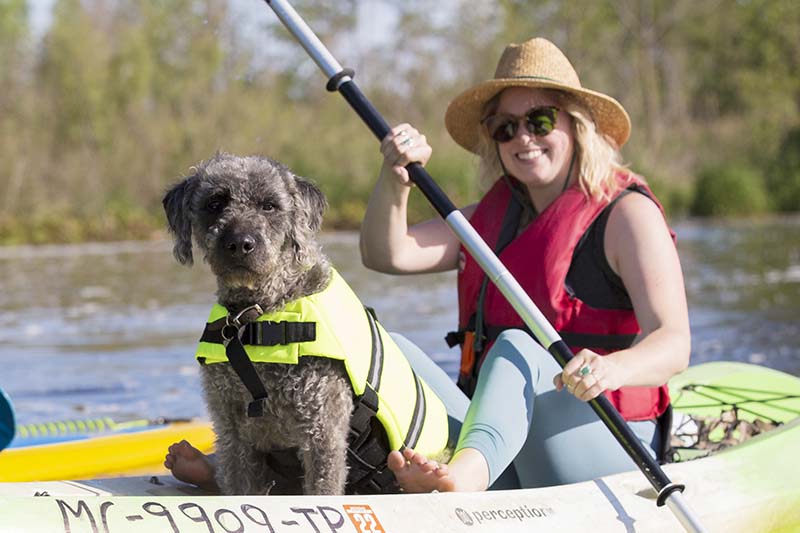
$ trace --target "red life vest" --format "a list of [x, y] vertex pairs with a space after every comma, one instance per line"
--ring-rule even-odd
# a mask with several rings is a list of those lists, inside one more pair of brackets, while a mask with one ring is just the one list
[[[575, 250], [582, 236], [613, 199], [628, 187], [635, 186], [646, 193], [662, 209], [660, 204], [641, 178], [631, 173], [618, 172], [616, 191], [609, 200], [595, 200], [587, 197], [576, 185], [567, 189], [501, 251], [499, 257], [504, 264], [574, 353], [585, 347], [603, 355], [630, 346], [640, 329], [633, 310], [593, 308], [572, 294], [565, 283]], [[462, 344], [462, 366], [459, 380], [462, 387], [475, 375], [489, 346], [499, 332], [510, 327], [525, 327], [516, 312], [492, 283], [488, 283], [484, 297], [483, 314], [484, 331], [488, 333], [486, 346], [481, 353], [473, 354], [470, 333]], [[666, 385], [659, 387], [627, 387], [605, 393], [625, 420], [648, 420], [661, 415], [669, 405], [668, 389]], [[499, 180], [479, 203], [469, 221], [492, 248], [498, 239], [512, 194], [506, 181]], [[474, 331], [475, 314], [480, 291], [485, 275], [477, 263], [462, 246], [458, 278], [459, 314], [459, 331]]]

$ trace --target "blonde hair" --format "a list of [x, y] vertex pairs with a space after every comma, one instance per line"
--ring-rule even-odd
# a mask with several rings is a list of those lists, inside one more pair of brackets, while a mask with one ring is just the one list
[[[543, 89], [554, 96], [561, 109], [573, 118], [573, 131], [579, 187], [588, 197], [598, 200], [610, 198], [615, 189], [615, 172], [626, 170], [618, 148], [613, 140], [597, 131], [596, 125], [589, 112], [579, 101], [562, 91]], [[503, 173], [503, 167], [500, 160], [495, 141], [491, 140], [485, 128], [480, 125], [480, 139], [476, 151], [479, 157], [478, 176], [482, 188], [487, 191]], [[486, 116], [496, 111], [502, 91], [493, 97], [485, 104], [482, 116]]]

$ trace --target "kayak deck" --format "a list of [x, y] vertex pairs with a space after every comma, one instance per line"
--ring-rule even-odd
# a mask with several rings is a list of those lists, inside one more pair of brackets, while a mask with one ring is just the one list
[[[217, 496], [178, 482], [168, 475], [95, 479], [84, 481], [40, 481], [0, 483], [0, 531], [105, 531], [109, 533], [156, 531], [182, 531], [365, 532], [448, 531], [456, 532], [603, 531], [680, 531], [682, 527], [668, 507], [656, 507], [654, 491], [641, 472], [633, 471], [581, 483], [543, 488], [473, 493], [374, 496]], [[704, 458], [666, 465], [663, 470], [674, 483], [685, 484], [684, 499], [709, 531], [800, 531], [800, 428], [800, 379], [769, 369], [736, 363], [711, 363], [694, 367], [669, 382], [676, 412], [713, 417], [735, 406], [746, 417], [764, 417], [785, 422], [778, 428]], [[178, 424], [164, 442], [196, 437]], [[4, 475], [3, 456], [23, 450], [12, 449], [0, 453], [0, 476]], [[43, 463], [63, 463], [66, 455], [57, 455]], [[167, 444], [154, 444], [162, 461]]]
[[[74, 531], [103, 523], [109, 532], [168, 530], [184, 532], [218, 530], [238, 531], [355, 532], [401, 532], [424, 531], [466, 532], [502, 531], [506, 532], [555, 531], [680, 531], [680, 524], [667, 508], [655, 506], [655, 492], [639, 472], [629, 472], [581, 483], [547, 488], [471, 493], [376, 496], [213, 496], [165, 477], [105, 479], [82, 482], [52, 482], [0, 484], [0, 530], [7, 531], [9, 526], [25, 524], [24, 531]], [[674, 482], [686, 484], [685, 499], [709, 531], [797, 531], [800, 527], [800, 462], [788, 451], [800, 449], [800, 419], [769, 433], [705, 459], [668, 465], [664, 469]], [[775, 482], [769, 473], [780, 472], [781, 481]], [[38, 492], [51, 498], [29, 498]]]
[[674, 413], [672, 430], [674, 444], [670, 454], [674, 463], [703, 457], [718, 450], [747, 440], [751, 433], [758, 434], [796, 419], [800, 414], [800, 378], [775, 370], [748, 364], [732, 362], [711, 362], [691, 368], [670, 380], [670, 392]]

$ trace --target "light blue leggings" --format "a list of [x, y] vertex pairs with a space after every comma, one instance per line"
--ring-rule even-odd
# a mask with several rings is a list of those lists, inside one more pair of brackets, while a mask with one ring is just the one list
[[[522, 330], [509, 330], [502, 333], [488, 353], [480, 372], [476, 390], [471, 402], [440, 367], [415, 345], [400, 335], [392, 334], [414, 369], [442, 399], [450, 416], [451, 445], [457, 442], [456, 449], [473, 448], [481, 452], [488, 462], [491, 489], [530, 488], [578, 482], [635, 469], [635, 465], [588, 404], [577, 399], [565, 390], [557, 393], [552, 380], [561, 370], [553, 357]], [[628, 423], [632, 430], [650, 452], [658, 448], [658, 434], [654, 420]]]

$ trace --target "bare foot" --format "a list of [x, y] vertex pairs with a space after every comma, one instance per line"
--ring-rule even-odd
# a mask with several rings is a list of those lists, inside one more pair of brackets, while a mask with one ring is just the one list
[[407, 447], [402, 453], [398, 451], [391, 451], [387, 459], [387, 464], [390, 469], [394, 473], [398, 483], [404, 492], [411, 493], [423, 493], [436, 491], [443, 492], [455, 491], [455, 485], [449, 475], [447, 465], [428, 460]]
[[195, 485], [206, 490], [215, 491], [219, 490], [214, 477], [214, 466], [207, 456], [193, 446], [185, 439], [170, 446], [163, 465], [171, 471], [173, 476], [178, 480]]

